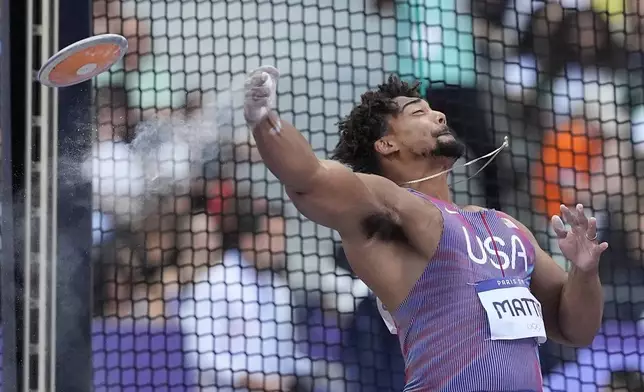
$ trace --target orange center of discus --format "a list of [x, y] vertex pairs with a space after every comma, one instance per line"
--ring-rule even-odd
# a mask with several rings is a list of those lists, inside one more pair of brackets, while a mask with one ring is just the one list
[[106, 43], [86, 48], [68, 57], [54, 67], [49, 75], [49, 79], [56, 84], [66, 84], [78, 79], [85, 75], [92, 74], [105, 68], [109, 67], [115, 63], [119, 57], [121, 48], [118, 45], [110, 43]]

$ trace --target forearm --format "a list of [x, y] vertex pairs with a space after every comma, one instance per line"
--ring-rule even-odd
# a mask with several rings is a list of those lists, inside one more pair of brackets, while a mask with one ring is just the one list
[[580, 270], [573, 266], [570, 272], [562, 290], [559, 309], [559, 327], [565, 338], [575, 345], [586, 346], [591, 344], [600, 327], [602, 318], [604, 301], [603, 300], [603, 291], [597, 270], [587, 272]]
[[296, 192], [303, 193], [309, 190], [316, 173], [321, 167], [320, 161], [315, 155], [309, 143], [297, 129], [282, 119], [280, 133], [276, 133], [271, 130], [278, 121], [278, 116], [272, 113], [263, 120], [252, 130], [259, 151], [265, 164], [272, 173], [288, 188]]

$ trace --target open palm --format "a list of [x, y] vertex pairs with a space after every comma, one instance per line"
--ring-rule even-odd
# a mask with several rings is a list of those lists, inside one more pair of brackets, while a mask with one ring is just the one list
[[[584, 271], [590, 271], [597, 268], [601, 254], [608, 248], [608, 244], [604, 242], [600, 244], [597, 240], [597, 223], [594, 217], [587, 218], [585, 214], [583, 205], [578, 204], [573, 211], [564, 205], [560, 206], [561, 216], [553, 215], [551, 222], [553, 229], [557, 236], [560, 249], [563, 255], [569, 260], [578, 268]], [[570, 230], [567, 230], [564, 223], [570, 225]]]

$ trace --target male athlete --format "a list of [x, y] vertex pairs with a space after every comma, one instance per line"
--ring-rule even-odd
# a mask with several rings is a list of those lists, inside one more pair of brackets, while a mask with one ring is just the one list
[[[340, 138], [334, 156], [338, 162], [318, 159], [303, 136], [291, 125], [279, 119], [272, 111], [279, 73], [274, 67], [261, 67], [251, 73], [246, 82], [245, 115], [265, 164], [280, 180], [299, 211], [315, 222], [339, 231], [352, 268], [383, 302], [393, 317], [406, 365], [406, 391], [453, 391], [457, 392], [542, 391], [537, 345], [548, 337], [570, 346], [585, 346], [591, 343], [600, 325], [603, 305], [602, 291], [598, 275], [598, 260], [608, 243], [597, 244], [596, 219], [585, 217], [581, 204], [572, 210], [561, 206], [562, 219], [554, 215], [552, 222], [562, 253], [573, 265], [568, 275], [538, 245], [534, 237], [521, 223], [501, 212], [474, 206], [460, 208], [452, 203], [445, 174], [418, 182], [413, 182], [449, 169], [464, 152], [464, 146], [455, 139], [443, 114], [433, 110], [419, 95], [415, 85], [410, 85], [393, 76], [376, 90], [363, 93], [361, 101], [340, 124]], [[565, 228], [563, 220], [571, 226], [570, 232]]]

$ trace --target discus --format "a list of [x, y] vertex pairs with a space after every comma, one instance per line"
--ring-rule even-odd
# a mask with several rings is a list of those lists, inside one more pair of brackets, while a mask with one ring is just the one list
[[127, 51], [128, 45], [126, 38], [116, 34], [104, 34], [90, 37], [72, 44], [61, 50], [45, 62], [37, 75], [37, 80], [44, 85], [51, 87], [66, 87], [84, 82], [106, 71], [123, 58]]

